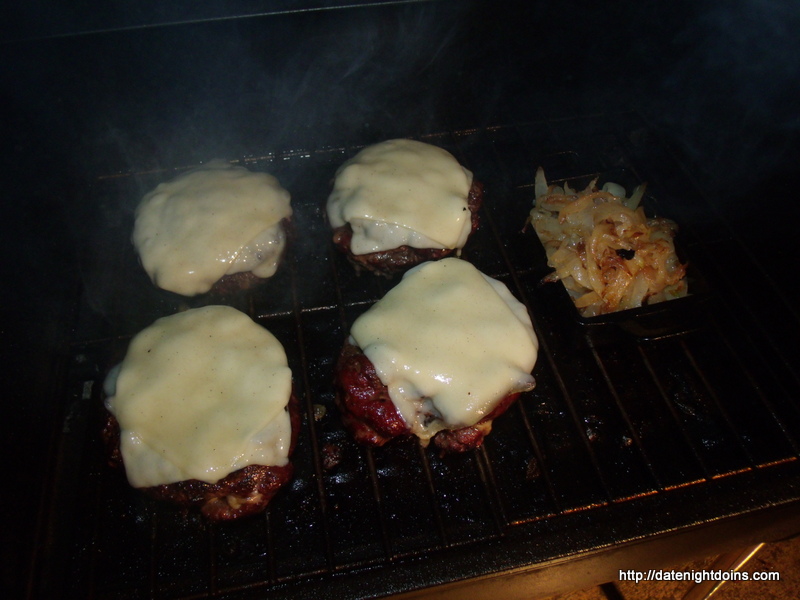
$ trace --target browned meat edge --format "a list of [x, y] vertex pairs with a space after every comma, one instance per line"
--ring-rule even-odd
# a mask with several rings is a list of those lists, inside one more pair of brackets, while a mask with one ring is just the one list
[[[336, 247], [347, 256], [350, 261], [358, 268], [363, 268], [381, 275], [390, 275], [429, 260], [437, 260], [445, 257], [453, 253], [455, 249], [419, 249], [404, 245], [394, 249], [359, 255], [354, 255], [351, 251], [352, 228], [349, 223], [333, 230], [333, 240]], [[471, 212], [472, 227], [470, 235], [476, 231], [479, 225], [479, 217], [478, 213], [483, 201], [483, 185], [474, 179], [468, 197], [468, 207]]]
[[[343, 423], [358, 442], [366, 445], [381, 446], [395, 438], [407, 437], [413, 435], [390, 399], [388, 389], [380, 380], [372, 363], [356, 345], [346, 342], [339, 356], [336, 372], [336, 402], [342, 414]], [[469, 451], [479, 447], [491, 429], [492, 421], [506, 411], [518, 397], [520, 393], [514, 393], [505, 397], [494, 410], [473, 426], [441, 431], [433, 437], [433, 441], [443, 454]]]
[[[293, 474], [293, 466], [290, 461], [286, 466], [272, 466], [250, 465], [234, 472], [212, 485], [195, 479], [140, 489], [153, 498], [186, 507], [198, 506], [203, 514], [209, 519], [215, 521], [228, 521], [262, 512], [281, 487], [290, 480]], [[107, 451], [109, 464], [114, 467], [124, 466], [120, 450], [120, 427], [114, 416], [105, 409], [105, 419], [102, 435]], [[288, 405], [292, 429], [292, 437], [289, 455], [291, 455], [296, 444], [301, 422], [299, 403], [293, 391]]]

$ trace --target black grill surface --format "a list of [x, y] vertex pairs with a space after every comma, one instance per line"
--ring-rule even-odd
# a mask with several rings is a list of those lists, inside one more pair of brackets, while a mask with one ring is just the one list
[[[61, 412], [41, 516], [31, 589], [37, 597], [166, 598], [368, 598], [407, 592], [439, 584], [567, 563], [576, 557], [641, 540], [657, 540], [700, 525], [733, 522], [747, 514], [794, 505], [800, 493], [800, 384], [794, 347], [800, 328], [796, 311], [763, 267], [761, 257], [715, 209], [713, 200], [635, 112], [609, 116], [519, 123], [437, 133], [419, 138], [450, 150], [486, 187], [481, 225], [462, 255], [484, 272], [503, 281], [528, 307], [541, 343], [535, 389], [498, 420], [481, 450], [444, 458], [410, 440], [371, 450], [352, 443], [339, 421], [332, 388], [334, 362], [352, 321], [399, 281], [357, 273], [332, 247], [323, 208], [334, 172], [358, 147], [306, 148], [231, 159], [251, 169], [272, 172], [292, 192], [295, 215], [289, 252], [276, 276], [246, 291], [187, 299], [154, 288], [142, 270], [129, 240], [135, 206], [143, 193], [191, 165], [163, 171], [101, 174], [87, 192], [98, 212], [81, 261], [83, 285], [76, 302], [74, 335], [60, 372], [56, 404]], [[99, 436], [102, 378], [123, 354], [131, 336], [157, 318], [190, 307], [221, 303], [238, 307], [275, 334], [285, 346], [305, 413], [295, 458], [296, 476], [259, 517], [217, 525], [148, 499], [129, 487], [122, 473], [107, 467]], [[629, 185], [647, 180], [646, 210], [680, 223], [680, 245], [690, 263], [692, 297], [598, 322], [582, 322], [559, 284], [539, 285], [548, 270], [542, 247], [524, 224], [533, 200], [534, 172], [541, 164], [550, 179], [585, 183], [594, 174]], [[341, 463], [326, 469], [321, 458], [330, 446], [341, 451]]]

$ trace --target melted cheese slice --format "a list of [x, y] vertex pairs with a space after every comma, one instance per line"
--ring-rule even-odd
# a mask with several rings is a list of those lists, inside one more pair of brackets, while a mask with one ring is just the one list
[[280, 466], [287, 464], [291, 437], [291, 424], [287, 406], [291, 393], [291, 374], [283, 347], [274, 336], [243, 313], [227, 306], [206, 306], [160, 319], [134, 337], [114, 381], [108, 382], [106, 406], [118, 421], [121, 429], [121, 450], [129, 482], [135, 487], [147, 487], [192, 479], [213, 483], [229, 474], [250, 464]]
[[154, 283], [161, 288], [188, 296], [207, 292], [223, 275], [252, 270], [257, 276], [268, 277], [274, 274], [285, 244], [285, 236], [280, 221], [291, 216], [290, 195], [273, 176], [230, 165], [223, 161], [215, 160], [206, 165], [161, 184], [143, 198], [136, 212], [133, 240], [145, 269]]
[[384, 142], [365, 148], [337, 171], [333, 190], [327, 202], [327, 212], [330, 223], [335, 229], [349, 223], [353, 230], [351, 251], [357, 255], [392, 249], [404, 245], [419, 248], [463, 248], [471, 230], [471, 213], [468, 208], [467, 200], [472, 181], [472, 173], [460, 165], [454, 157], [442, 148], [412, 140], [399, 139]]
[[472, 426], [493, 410], [502, 399], [511, 393], [530, 390], [535, 385], [531, 373], [537, 358], [538, 342], [526, 309], [502, 283], [486, 276], [469, 263], [456, 257], [419, 265], [406, 273], [401, 282], [354, 322], [350, 333], [354, 341], [375, 366], [377, 375], [387, 387], [391, 398], [408, 426], [423, 440], [427, 440], [440, 430]]

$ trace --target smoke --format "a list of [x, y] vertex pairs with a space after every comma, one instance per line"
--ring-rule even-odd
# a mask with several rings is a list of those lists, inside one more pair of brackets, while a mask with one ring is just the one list
[[425, 132], [440, 118], [438, 73], [447, 72], [444, 59], [469, 3], [425, 2], [393, 6], [380, 6], [205, 23], [91, 36], [78, 43], [52, 41], [55, 58], [65, 64], [51, 82], [70, 98], [86, 103], [71, 110], [76, 142], [90, 163], [80, 167], [102, 173], [124, 170], [147, 170], [194, 164], [216, 157], [235, 158], [336, 144], [359, 143], [410, 131]]
[[[127, 245], [133, 208], [149, 187], [171, 176], [175, 168], [199, 164], [212, 158], [247, 159], [274, 153], [367, 143], [443, 127], [442, 96], [450, 93], [442, 78], [460, 71], [452, 66], [462, 58], [451, 51], [470, 3], [418, 2], [228, 20], [36, 40], [0, 47], [0, 59], [7, 58], [14, 81], [8, 80], [2, 89], [18, 125], [6, 141], [16, 146], [12, 158], [20, 164], [14, 178], [40, 190], [19, 209], [20, 219], [34, 221], [34, 208], [41, 198], [53, 206], [48, 214], [62, 214], [52, 246], [77, 249], [77, 262], [92, 309], [99, 314], [115, 314], [109, 299], [121, 294], [104, 274], [113, 270], [120, 244]], [[156, 172], [152, 177], [134, 177], [115, 194], [113, 180], [98, 181], [98, 177], [129, 173]], [[54, 250], [41, 245], [26, 254], [27, 264], [51, 264]], [[130, 293], [129, 304], [148, 301]], [[76, 268], [64, 268], [59, 273], [74, 275]], [[296, 182], [282, 179], [282, 183], [291, 190]]]
[[[581, 0], [545, 3], [419, 2], [283, 14], [103, 33], [11, 45], [2, 50], [13, 55], [6, 92], [30, 124], [20, 125], [15, 143], [29, 154], [88, 178], [121, 171], [153, 170], [200, 163], [213, 157], [237, 158], [295, 149], [366, 143], [399, 135], [420, 134], [452, 125], [479, 126], [624, 107], [632, 101], [681, 144], [694, 161], [717, 183], [724, 183], [728, 173], [745, 170], [757, 178], [773, 165], [789, 161], [791, 137], [800, 127], [796, 99], [800, 94], [800, 11], [795, 3], [777, 0], [686, 0], [667, 3], [617, 2], [601, 6]], [[40, 161], [23, 160], [25, 170]], [[44, 180], [33, 172], [29, 180]]]
[[250, 56], [258, 73], [267, 73], [268, 83], [258, 91], [271, 102], [272, 118], [264, 124], [264, 133], [270, 148], [295, 148], [302, 145], [319, 146], [369, 142], [411, 131], [423, 132], [429, 129], [440, 115], [435, 114], [438, 85], [432, 84], [433, 74], [441, 69], [440, 56], [452, 39], [459, 21], [452, 6], [446, 11], [432, 4], [419, 4], [413, 6], [331, 14], [319, 19], [307, 19], [299, 23], [294, 34], [301, 43], [292, 45], [291, 55], [276, 64], [269, 61], [270, 52], [260, 49]]
[[660, 3], [625, 2], [597, 4], [583, 0], [559, 2], [498, 3], [445, 1], [365, 6], [102, 33], [10, 45], [0, 48], [0, 58], [8, 59], [3, 91], [7, 114], [9, 169], [31, 199], [15, 209], [27, 222], [37, 222], [38, 207], [50, 204], [49, 214], [64, 215], [65, 233], [51, 245], [78, 249], [97, 233], [123, 228], [103, 215], [129, 215], [146, 188], [122, 197], [99, 198], [88, 191], [99, 175], [164, 170], [201, 163], [216, 157], [234, 159], [304, 149], [338, 148], [459, 127], [478, 127], [623, 109], [633, 103], [682, 147], [713, 189], [742, 191], [796, 164], [800, 87], [800, 9], [793, 3], [770, 0], [707, 0]]
[[715, 0], [695, 4], [690, 18], [678, 29], [668, 48], [673, 51], [658, 87], [661, 96], [649, 99], [654, 119], [675, 135], [697, 165], [703, 169], [712, 186], [724, 192], [746, 189], [784, 169], [797, 159], [797, 135], [800, 130], [800, 35], [800, 7], [795, 3], [776, 0], [747, 0], [727, 1]]

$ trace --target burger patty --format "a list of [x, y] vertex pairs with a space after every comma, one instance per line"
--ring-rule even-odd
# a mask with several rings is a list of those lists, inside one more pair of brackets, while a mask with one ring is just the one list
[[[293, 474], [293, 466], [290, 462], [283, 466], [249, 465], [232, 473], [212, 484], [194, 479], [140, 489], [151, 497], [186, 507], [198, 506], [206, 517], [214, 521], [227, 521], [258, 513], [264, 510], [269, 502], [281, 487], [290, 480]], [[102, 434], [108, 455], [108, 463], [115, 468], [124, 465], [120, 449], [120, 427], [115, 417], [107, 409]], [[292, 434], [289, 456], [294, 451], [301, 423], [299, 402], [293, 392], [288, 405], [290, 414]]]
[[[359, 255], [351, 253], [351, 241], [353, 232], [351, 227], [348, 223], [333, 230], [333, 240], [336, 247], [345, 254], [356, 267], [363, 268], [382, 275], [390, 275], [396, 272], [404, 270], [426, 261], [441, 259], [453, 253], [455, 249], [441, 248], [431, 248], [421, 249], [404, 245], [397, 248]], [[479, 217], [478, 213], [483, 201], [483, 186], [478, 180], [473, 180], [467, 200], [471, 216], [472, 225], [470, 235], [479, 227]]]
[[[373, 365], [358, 346], [346, 341], [339, 357], [336, 372], [336, 402], [342, 413], [343, 423], [358, 442], [366, 445], [381, 446], [392, 439], [413, 435], [390, 398], [388, 389], [380, 380]], [[441, 430], [432, 438], [434, 443], [444, 454], [468, 451], [479, 447], [491, 429], [492, 421], [506, 411], [518, 397], [520, 393], [512, 393], [502, 399], [494, 409], [473, 426]]]

